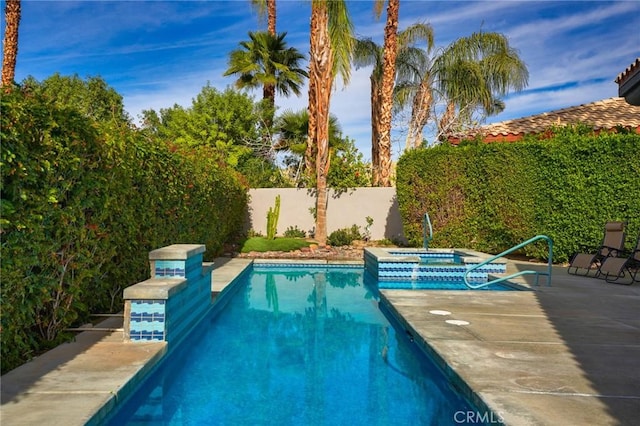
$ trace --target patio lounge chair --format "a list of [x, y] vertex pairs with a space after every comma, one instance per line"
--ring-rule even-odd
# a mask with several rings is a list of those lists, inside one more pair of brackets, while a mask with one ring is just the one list
[[[608, 283], [616, 283], [630, 285], [637, 281], [640, 281], [640, 236], [639, 234], [635, 247], [628, 257], [608, 257], [604, 259], [600, 267], [600, 277], [605, 279]], [[628, 275], [630, 282], [626, 282], [625, 277]], [[623, 279], [623, 281], [618, 281], [619, 279]]]
[[605, 232], [603, 240], [600, 246], [592, 253], [578, 253], [573, 255], [569, 264], [568, 273], [575, 275], [589, 275], [590, 271], [594, 270], [596, 278], [600, 273], [600, 266], [603, 260], [608, 257], [617, 257], [624, 251], [625, 231], [626, 222], [616, 222], [608, 222], [605, 226]]

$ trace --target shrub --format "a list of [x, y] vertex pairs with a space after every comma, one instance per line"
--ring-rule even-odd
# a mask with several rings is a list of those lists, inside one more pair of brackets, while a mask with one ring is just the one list
[[224, 243], [241, 231], [247, 204], [247, 191], [239, 182], [237, 174], [223, 164], [210, 148], [180, 148], [146, 138], [122, 120], [98, 121], [70, 105], [52, 102], [50, 94], [41, 93], [32, 81], [31, 86], [8, 91], [0, 98], [1, 230], [2, 235], [1, 338], [2, 372], [11, 369], [67, 338], [61, 330], [88, 320], [91, 313], [116, 312], [122, 309], [122, 289], [148, 277], [148, 251], [174, 243], [201, 243], [207, 246], [206, 261], [221, 252]]
[[382, 246], [400, 246], [403, 244], [398, 243], [394, 243], [391, 239], [385, 238], [384, 239], [378, 240], [376, 242], [377, 245]]
[[368, 216], [365, 219], [367, 223], [367, 224], [364, 229], [364, 231], [361, 237], [367, 241], [369, 241], [371, 237], [371, 234], [370, 229], [373, 224], [374, 221], [372, 217]]
[[[603, 132], [595, 135], [580, 128], [557, 129], [549, 139], [531, 137], [516, 143], [469, 144], [456, 147], [444, 145], [428, 149], [408, 151], [399, 159], [397, 169], [397, 197], [405, 235], [412, 246], [420, 246], [422, 242], [422, 218], [427, 211], [430, 215], [434, 230], [434, 238], [431, 245], [435, 247], [465, 247], [497, 254], [538, 234], [548, 235], [554, 242], [554, 262], [564, 262], [583, 245], [596, 246], [600, 243], [603, 224], [611, 220], [623, 220], [629, 222], [628, 235], [640, 233], [640, 181], [637, 177], [640, 172], [640, 134]], [[547, 244], [537, 243], [523, 248], [524, 255], [539, 258], [546, 258]]]
[[359, 240], [363, 238], [359, 226], [354, 224], [351, 228], [345, 228], [339, 229], [333, 232], [329, 235], [327, 239], [327, 243], [332, 246], [342, 246], [349, 245], [355, 240]]
[[305, 231], [301, 230], [296, 226], [290, 226], [285, 230], [284, 235], [284, 237], [295, 238], [304, 238], [307, 236], [306, 235]]
[[247, 238], [260, 237], [264, 237], [264, 235], [259, 231], [257, 231], [253, 229], [249, 229], [247, 232]]

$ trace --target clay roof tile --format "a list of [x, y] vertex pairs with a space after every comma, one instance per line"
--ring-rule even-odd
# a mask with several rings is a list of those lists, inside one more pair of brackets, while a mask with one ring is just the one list
[[543, 113], [526, 117], [504, 121], [483, 126], [466, 136], [471, 138], [478, 132], [486, 136], [500, 136], [542, 133], [552, 127], [576, 124], [581, 123], [593, 126], [594, 130], [612, 129], [620, 125], [631, 128], [640, 129], [640, 106], [634, 106], [626, 103], [624, 98], [616, 97], [594, 102]]
[[619, 74], [615, 80], [615, 82], [619, 84], [620, 85], [624, 83], [629, 77], [635, 73], [637, 69], [640, 69], [640, 58], [636, 58], [635, 62], [633, 63], [629, 66], [623, 72]]

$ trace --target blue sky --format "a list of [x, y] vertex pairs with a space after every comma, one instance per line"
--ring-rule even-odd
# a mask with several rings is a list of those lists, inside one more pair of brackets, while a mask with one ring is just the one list
[[[230, 51], [237, 48], [239, 42], [248, 39], [247, 32], [266, 29], [266, 23], [259, 21], [248, 0], [168, 1], [23, 1], [16, 78], [18, 82], [30, 75], [41, 80], [57, 72], [64, 75], [99, 76], [123, 96], [126, 109], [134, 119], [144, 109], [158, 110], [178, 104], [187, 107], [207, 83], [222, 90], [233, 83], [233, 77], [223, 77]], [[434, 28], [436, 46], [444, 47], [456, 39], [480, 30], [504, 33], [527, 65], [530, 73], [529, 86], [523, 91], [506, 97], [506, 111], [489, 119], [488, 123], [526, 116], [617, 96], [616, 76], [640, 56], [640, 1], [535, 1], [454, 1], [400, 0], [400, 30], [416, 22], [427, 22]], [[345, 88], [340, 82], [332, 97], [331, 112], [338, 117], [344, 134], [353, 138], [366, 160], [370, 158], [369, 68], [353, 72], [350, 84]], [[287, 33], [288, 44], [307, 54], [310, 5], [308, 0], [277, 0], [277, 31]], [[384, 19], [375, 20], [372, 1], [348, 1], [349, 7], [357, 35], [382, 43]], [[301, 98], [278, 98], [276, 102], [280, 111], [306, 108], [306, 87]], [[396, 157], [404, 146], [402, 118], [395, 122], [393, 152]]]

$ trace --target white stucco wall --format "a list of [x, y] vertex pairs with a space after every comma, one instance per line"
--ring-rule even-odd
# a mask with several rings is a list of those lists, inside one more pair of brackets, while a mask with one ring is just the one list
[[[348, 228], [355, 224], [359, 226], [362, 233], [367, 225], [366, 216], [373, 218], [373, 223], [370, 229], [372, 240], [380, 240], [386, 238], [392, 240], [404, 238], [401, 219], [399, 214], [395, 188], [357, 188], [343, 193], [337, 196], [335, 192], [330, 189], [327, 210], [327, 234], [339, 229]], [[250, 190], [249, 214], [246, 224], [246, 230], [251, 229], [266, 236], [266, 221], [268, 209], [275, 206], [275, 197], [280, 194], [280, 214], [276, 233], [281, 236], [288, 227], [295, 227], [308, 233], [315, 227], [315, 221], [310, 209], [315, 208], [315, 196], [306, 189], [284, 188], [263, 188]]]

